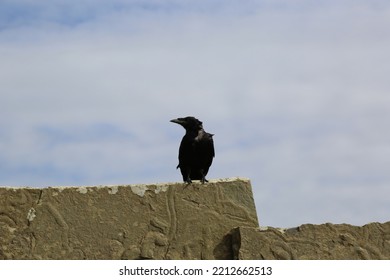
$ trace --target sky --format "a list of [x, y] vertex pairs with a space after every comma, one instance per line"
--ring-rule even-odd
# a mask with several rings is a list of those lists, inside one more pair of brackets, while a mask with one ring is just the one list
[[185, 130], [168, 120], [179, 117], [194, 116], [203, 121], [205, 130], [214, 134], [216, 155], [207, 179], [242, 177], [251, 179], [259, 221], [261, 226], [292, 227], [307, 223], [345, 223], [357, 225], [390, 221], [390, 78], [390, 2], [386, 0], [243, 0], [187, 0], [133, 0], [0, 0], [0, 185], [32, 187], [163, 183], [181, 181], [180, 171], [176, 170], [178, 147]]

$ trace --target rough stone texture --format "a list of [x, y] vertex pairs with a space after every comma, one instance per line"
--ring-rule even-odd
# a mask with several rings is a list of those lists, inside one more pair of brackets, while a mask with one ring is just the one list
[[390, 259], [390, 222], [381, 224], [373, 223], [360, 227], [344, 224], [337, 225], [331, 224], [315, 225], [307, 224], [291, 229], [282, 229], [267, 227], [259, 228], [250, 181], [238, 178], [214, 181], [203, 185], [198, 183], [188, 185], [180, 183], [148, 185], [80, 187], [32, 188], [18, 188], [0, 187], [0, 259], [248, 259]]
[[351, 260], [360, 259], [364, 260], [375, 259], [375, 260], [390, 259], [390, 222], [381, 224], [379, 223], [371, 223], [361, 227], [344, 224], [330, 224], [330, 223], [319, 225], [305, 224], [295, 228], [285, 230], [274, 228], [266, 228], [262, 229], [250, 227], [240, 227], [231, 231], [235, 259], [242, 259], [251, 260], [255, 259], [280, 260], [299, 259], [308, 260], [315, 259], [338, 260]]
[[243, 226], [258, 227], [257, 217], [250, 182], [244, 179], [214, 181], [203, 185], [198, 183], [188, 185], [180, 183], [168, 184], [121, 186], [35, 188], [0, 188], [0, 259], [233, 259], [231, 239], [228, 233], [232, 228]]

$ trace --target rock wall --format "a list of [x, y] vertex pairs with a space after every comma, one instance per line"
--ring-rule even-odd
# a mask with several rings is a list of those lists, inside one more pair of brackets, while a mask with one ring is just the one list
[[390, 222], [381, 224], [379, 223], [373, 223], [365, 225], [361, 227], [344, 224], [331, 224], [329, 223], [320, 225], [306, 224], [300, 226], [296, 228], [286, 229], [242, 227], [234, 229], [231, 233], [234, 244], [238, 244], [234, 253], [234, 259], [256, 259], [279, 260], [289, 260], [291, 259], [302, 260], [381, 260], [390, 259]]
[[146, 185], [73, 187], [33, 188], [20, 188], [0, 187], [0, 259], [390, 259], [390, 222], [382, 224], [374, 223], [361, 227], [344, 224], [304, 225], [290, 229], [259, 227], [251, 186], [249, 180], [238, 178], [214, 181], [206, 184], [195, 183], [188, 185], [181, 183]]
[[233, 259], [232, 243], [226, 237], [231, 229], [239, 226], [258, 227], [257, 217], [250, 182], [244, 179], [217, 180], [206, 184], [194, 183], [190, 186], [182, 183], [150, 185], [82, 187], [30, 188], [0, 188], [0, 258], [5, 259]]

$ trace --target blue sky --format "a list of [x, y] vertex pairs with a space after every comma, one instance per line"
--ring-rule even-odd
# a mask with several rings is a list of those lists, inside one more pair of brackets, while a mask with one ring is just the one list
[[173, 118], [193, 115], [202, 120], [207, 131], [215, 134], [216, 157], [208, 177], [212, 179], [241, 176], [252, 180], [260, 224], [287, 227], [308, 223], [349, 223], [359, 225], [376, 221], [388, 221], [390, 210], [390, 135], [388, 131], [390, 96], [390, 62], [390, 4], [386, 1], [90, 1], [13, 1], [0, 1], [0, 75], [2, 112], [0, 122], [0, 185], [31, 186], [126, 184], [180, 181], [180, 173], [176, 170], [178, 146], [184, 130], [168, 121]]

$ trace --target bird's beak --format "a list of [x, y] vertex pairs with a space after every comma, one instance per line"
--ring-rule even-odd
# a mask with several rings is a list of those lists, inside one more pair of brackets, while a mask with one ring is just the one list
[[169, 121], [175, 123], [182, 125], [183, 123], [183, 121], [179, 119], [173, 119]]

